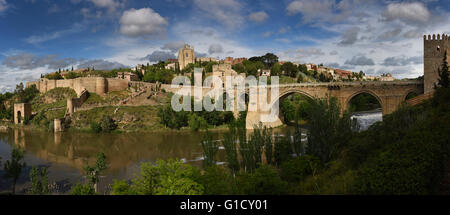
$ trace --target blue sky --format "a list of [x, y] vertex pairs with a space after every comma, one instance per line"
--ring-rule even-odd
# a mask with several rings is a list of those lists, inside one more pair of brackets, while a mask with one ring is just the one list
[[0, 0], [0, 87], [0, 92], [13, 90], [16, 84], [37, 79], [42, 74], [64, 68], [93, 66], [99, 69], [107, 69], [121, 67], [130, 67], [140, 63], [152, 62], [174, 57], [178, 48], [185, 43], [193, 45], [198, 56], [225, 57], [248, 57], [260, 55], [270, 52], [277, 54], [281, 59], [302, 63], [322, 63], [338, 68], [356, 71], [362, 70], [371, 75], [377, 75], [389, 72], [397, 78], [412, 78], [423, 74], [423, 34], [450, 33], [450, 0], [403, 1], [347, 0], [282, 0], [274, 1], [252, 0], [248, 1], [228, 0], [161, 0], [157, 1], [125, 0]]

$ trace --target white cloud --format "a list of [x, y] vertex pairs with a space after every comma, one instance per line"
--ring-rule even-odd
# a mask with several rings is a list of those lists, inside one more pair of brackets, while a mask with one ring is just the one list
[[420, 25], [426, 24], [430, 19], [431, 15], [427, 7], [423, 3], [417, 2], [411, 3], [392, 3], [387, 6], [386, 10], [383, 15], [386, 21], [399, 20], [407, 24]]
[[97, 7], [101, 8], [105, 8], [109, 10], [111, 12], [113, 12], [117, 10], [117, 8], [121, 7], [124, 4], [119, 1], [113, 0], [87, 0], [89, 1], [95, 5]]
[[166, 28], [168, 25], [168, 21], [159, 14], [150, 8], [142, 8], [137, 10], [135, 9], [131, 9], [124, 12], [120, 20], [120, 32], [125, 35], [132, 37], [156, 37], [161, 38], [165, 36], [166, 32]]
[[231, 29], [239, 28], [243, 25], [245, 20], [241, 13], [243, 8], [242, 4], [238, 1], [234, 0], [193, 0], [196, 7], [200, 9], [200, 15], [205, 15], [224, 25], [228, 28]]
[[7, 4], [6, 0], [0, 0], [0, 15], [8, 9], [9, 7], [8, 2]]
[[259, 11], [261, 12], [255, 12], [250, 14], [249, 16], [249, 20], [250, 20], [254, 22], [261, 23], [265, 21], [268, 17], [267, 13], [263, 11]]
[[360, 28], [358, 27], [353, 27], [349, 29], [342, 35], [342, 40], [338, 43], [341, 45], [351, 45], [355, 43], [358, 39], [358, 35], [360, 31]]

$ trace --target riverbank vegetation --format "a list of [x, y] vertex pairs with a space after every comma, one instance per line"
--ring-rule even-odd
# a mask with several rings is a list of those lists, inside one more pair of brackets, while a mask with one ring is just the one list
[[[281, 194], [438, 194], [442, 192], [440, 185], [444, 177], [444, 172], [450, 153], [449, 141], [450, 127], [448, 123], [450, 119], [449, 110], [450, 92], [448, 88], [437, 89], [434, 99], [413, 107], [403, 107], [363, 132], [356, 132], [355, 126], [348, 116], [339, 117], [338, 106], [334, 98], [314, 102], [310, 113], [311, 121], [309, 126], [308, 143], [301, 141], [303, 134], [299, 130], [291, 138], [276, 136], [267, 128], [256, 128], [250, 136], [238, 125], [232, 125], [221, 143], [226, 149], [226, 166], [217, 166], [215, 158], [219, 144], [212, 142], [206, 136], [203, 143], [204, 153], [204, 169], [200, 170], [176, 160], [159, 161], [156, 166], [148, 164], [141, 166], [141, 176], [130, 181], [115, 181], [112, 194], [257, 194], [262, 195]], [[151, 180], [155, 183], [137, 183]], [[148, 189], [152, 192], [142, 192]], [[169, 180], [176, 183], [170, 184]]]
[[[177, 194], [195, 195], [200, 194], [254, 194], [267, 195], [290, 194], [439, 194], [443, 192], [441, 186], [449, 156], [450, 149], [448, 141], [450, 132], [449, 120], [450, 90], [442, 87], [436, 90], [434, 98], [419, 105], [411, 107], [405, 106], [372, 126], [367, 131], [357, 132], [353, 123], [347, 115], [339, 116], [339, 106], [334, 98], [312, 101], [308, 114], [310, 121], [307, 132], [297, 127], [291, 134], [278, 135], [271, 129], [259, 127], [249, 134], [244, 128], [242, 117], [229, 124], [229, 129], [222, 141], [213, 141], [207, 134], [202, 142], [204, 162], [203, 169], [184, 163], [180, 160], [159, 161], [155, 163], [142, 163], [140, 173], [133, 179], [126, 181], [115, 181], [111, 186], [111, 194], [117, 195], [134, 194], [168, 195]], [[46, 171], [41, 169], [40, 173], [34, 170], [32, 180], [33, 193], [46, 194], [41, 185], [46, 183]], [[71, 194], [99, 194], [95, 190], [95, 179], [74, 185]], [[98, 172], [92, 176], [100, 176], [102, 170], [108, 166], [105, 157], [100, 159]], [[224, 147], [225, 164], [218, 163], [218, 147]]]

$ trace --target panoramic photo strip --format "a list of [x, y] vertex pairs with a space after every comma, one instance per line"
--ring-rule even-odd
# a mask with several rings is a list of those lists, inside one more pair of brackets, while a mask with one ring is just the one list
[[449, 74], [450, 50], [450, 0], [284, 0], [274, 1], [250, 0], [0, 0], [0, 200], [61, 199], [82, 195], [84, 199], [122, 200], [140, 200], [171, 210], [170, 214], [237, 214], [277, 214], [282, 207], [295, 208], [298, 203], [317, 198], [341, 200], [349, 196], [394, 198], [409, 195], [448, 197], [450, 193], [450, 99]]

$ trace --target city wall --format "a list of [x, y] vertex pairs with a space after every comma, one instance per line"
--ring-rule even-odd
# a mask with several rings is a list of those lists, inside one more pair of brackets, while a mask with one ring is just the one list
[[86, 90], [90, 92], [93, 92], [99, 95], [103, 95], [108, 92], [114, 91], [118, 91], [123, 90], [128, 88], [129, 84], [129, 80], [111, 78], [93, 77], [84, 77], [86, 78], [81, 78], [62, 80], [50, 80], [42, 77], [39, 81], [32, 82], [28, 82], [26, 86], [28, 87], [32, 85], [36, 85], [37, 89], [42, 93], [44, 93], [52, 89], [59, 87], [67, 87], [71, 88], [75, 90], [79, 97], [83, 91]]

